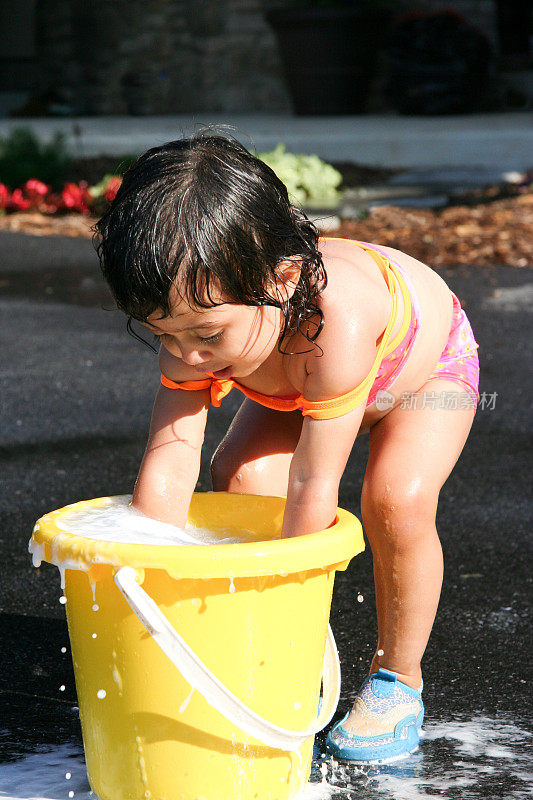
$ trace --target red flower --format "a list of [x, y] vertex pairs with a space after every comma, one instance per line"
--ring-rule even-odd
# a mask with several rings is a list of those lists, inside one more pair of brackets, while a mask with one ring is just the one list
[[86, 182], [81, 182], [80, 184], [70, 183], [66, 183], [61, 193], [61, 198], [65, 208], [87, 214], [89, 211], [89, 205], [91, 198]]
[[23, 188], [27, 196], [31, 198], [34, 197], [45, 197], [49, 193], [50, 189], [47, 185], [40, 181], [36, 179], [31, 179], [26, 182]]
[[6, 209], [10, 206], [11, 196], [8, 187], [0, 182], [0, 209]]
[[111, 203], [114, 199], [122, 182], [122, 178], [118, 176], [112, 176], [110, 179], [104, 192], [104, 197], [108, 203]]
[[11, 197], [10, 208], [14, 210], [20, 211], [28, 209], [31, 205], [31, 201], [27, 199], [23, 196], [22, 190], [19, 188], [14, 190]]

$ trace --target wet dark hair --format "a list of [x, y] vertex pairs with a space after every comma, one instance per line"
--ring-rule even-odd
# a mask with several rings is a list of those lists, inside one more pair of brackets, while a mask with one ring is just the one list
[[[283, 319], [281, 342], [286, 335], [299, 330], [309, 342], [314, 342], [323, 326], [323, 315], [315, 300], [326, 284], [327, 278], [318, 245], [319, 232], [303, 212], [290, 203], [286, 187], [271, 169], [235, 139], [203, 130], [191, 137], [167, 143], [143, 153], [126, 173], [114, 200], [94, 228], [94, 241], [103, 274], [111, 289], [118, 307], [127, 314], [130, 333], [132, 320], [144, 321], [159, 308], [164, 316], [170, 315], [170, 290], [173, 285], [190, 305], [205, 308], [214, 307], [213, 291], [220, 290], [227, 301], [252, 306], [273, 306], [282, 310]], [[284, 260], [294, 260], [301, 268], [298, 284], [289, 302], [276, 288], [277, 266]], [[304, 323], [317, 314], [319, 322]]]

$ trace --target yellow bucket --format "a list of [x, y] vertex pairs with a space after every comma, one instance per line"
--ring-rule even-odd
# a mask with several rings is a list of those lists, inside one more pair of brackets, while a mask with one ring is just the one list
[[[193, 496], [188, 521], [217, 533], [244, 538], [245, 543], [196, 546], [118, 544], [66, 533], [61, 521], [69, 513], [110, 504], [111, 497], [77, 503], [45, 515], [36, 524], [29, 544], [36, 564], [41, 558], [64, 569], [66, 605], [88, 776], [92, 790], [104, 800], [286, 800], [303, 790], [310, 774], [314, 733], [324, 727], [334, 714], [340, 692], [338, 658], [328, 625], [335, 570], [345, 570], [351, 558], [365, 548], [360, 523], [352, 514], [339, 508], [335, 524], [324, 532], [280, 540], [284, 498], [204, 492]], [[322, 676], [324, 697], [317, 717]]]

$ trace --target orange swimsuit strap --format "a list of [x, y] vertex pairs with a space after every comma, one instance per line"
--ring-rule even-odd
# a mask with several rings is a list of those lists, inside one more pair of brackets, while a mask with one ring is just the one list
[[[294, 398], [286, 398], [264, 395], [240, 384], [233, 379], [219, 380], [213, 376], [200, 380], [176, 382], [161, 374], [161, 383], [168, 389], [194, 390], [209, 389], [211, 404], [218, 407], [223, 399], [234, 387], [239, 389], [245, 396], [266, 407], [280, 411], [287, 411], [301, 410], [303, 415], [319, 420], [335, 418], [347, 413], [357, 407], [367, 398], [383, 358], [394, 350], [404, 337], [409, 327], [411, 318], [411, 300], [408, 288], [401, 273], [386, 256], [355, 240], [341, 240], [352, 242], [370, 254], [378, 266], [387, 284], [392, 300], [392, 310], [385, 330], [378, 348], [374, 362], [367, 376], [357, 387], [338, 397], [321, 401], [308, 401], [301, 395]], [[403, 295], [405, 312], [401, 328], [392, 343], [389, 339], [397, 317], [399, 292]]]

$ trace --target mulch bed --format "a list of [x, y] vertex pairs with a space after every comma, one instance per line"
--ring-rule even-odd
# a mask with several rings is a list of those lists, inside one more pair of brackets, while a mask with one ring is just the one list
[[469, 265], [483, 266], [502, 265], [517, 267], [533, 266], [533, 194], [526, 194], [516, 197], [475, 206], [453, 206], [437, 211], [384, 206], [374, 209], [365, 220], [357, 221], [343, 221], [337, 231], [327, 234], [381, 243], [401, 250], [434, 267]]

